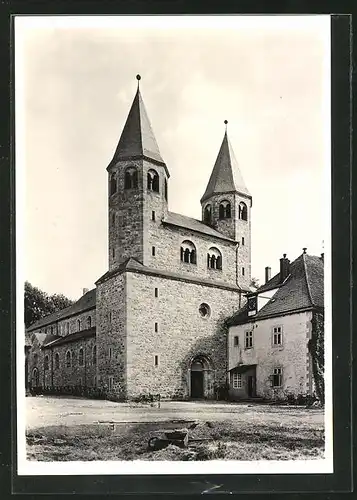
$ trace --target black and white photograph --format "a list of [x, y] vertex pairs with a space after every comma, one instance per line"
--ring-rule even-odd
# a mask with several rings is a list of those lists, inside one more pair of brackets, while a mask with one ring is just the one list
[[331, 232], [330, 15], [252, 16], [77, 16], [17, 16], [15, 20], [17, 331], [17, 454], [19, 475], [245, 473], [333, 473], [331, 298]]

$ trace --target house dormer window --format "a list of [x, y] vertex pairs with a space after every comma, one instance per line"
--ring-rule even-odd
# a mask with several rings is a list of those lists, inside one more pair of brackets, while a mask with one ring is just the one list
[[229, 201], [225, 200], [221, 202], [219, 206], [219, 218], [222, 219], [231, 218], [231, 205]]
[[137, 169], [134, 167], [128, 167], [125, 172], [124, 181], [124, 189], [133, 189], [137, 188], [138, 184], [138, 176]]
[[148, 191], [153, 191], [159, 193], [159, 176], [157, 172], [155, 170], [151, 169], [148, 171], [147, 178], [147, 187]]
[[239, 204], [238, 211], [238, 215], [239, 219], [246, 221], [248, 220], [248, 213], [247, 206], [244, 202], [240, 202]]
[[191, 264], [195, 264], [197, 263], [196, 256], [196, 248], [194, 244], [190, 241], [186, 240], [182, 242], [180, 250], [180, 258], [182, 262]]
[[211, 269], [223, 270], [222, 269], [222, 257], [221, 253], [217, 248], [213, 247], [211, 247], [208, 252], [207, 255], [207, 267]]

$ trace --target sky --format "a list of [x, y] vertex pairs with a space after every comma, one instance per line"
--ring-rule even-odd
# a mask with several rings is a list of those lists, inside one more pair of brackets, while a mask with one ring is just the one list
[[201, 219], [200, 199], [204, 192], [224, 135], [224, 120], [228, 120], [228, 135], [247, 186], [253, 197], [252, 218], [252, 275], [264, 283], [264, 266], [270, 266], [273, 274], [279, 271], [279, 259], [284, 252], [293, 261], [306, 246], [309, 254], [320, 255], [326, 248], [330, 166], [329, 63], [329, 16], [257, 16], [93, 17], [17, 17], [15, 23], [15, 64], [17, 213], [23, 228], [19, 241], [24, 278], [49, 293], [62, 293], [75, 300], [108, 269], [107, 208], [107, 166], [113, 155], [136, 90], [136, 73], [141, 75], [140, 89], [162, 155], [171, 174], [169, 182], [169, 210]]

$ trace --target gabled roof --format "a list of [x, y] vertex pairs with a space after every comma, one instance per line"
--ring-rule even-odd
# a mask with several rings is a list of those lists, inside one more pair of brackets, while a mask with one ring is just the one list
[[37, 321], [28, 327], [27, 332], [31, 332], [43, 327], [54, 323], [58, 321], [95, 307], [96, 305], [96, 289], [92, 289], [79, 298], [79, 300], [70, 306], [62, 310], [46, 316]]
[[226, 131], [212, 172], [205, 192], [201, 200], [202, 201], [206, 200], [214, 194], [222, 193], [236, 192], [251, 197], [251, 196], [246, 186], [241, 173]]
[[246, 305], [231, 317], [227, 322], [231, 325], [242, 324], [272, 316], [277, 316], [297, 312], [303, 310], [324, 307], [324, 270], [322, 258], [316, 256], [312, 256], [302, 253], [295, 261], [290, 264], [290, 274], [284, 282], [280, 284], [280, 272], [276, 275], [267, 283], [261, 286], [254, 294], [259, 294], [267, 290], [278, 289], [268, 302], [253, 316], [248, 316]]
[[132, 104], [117, 147], [112, 160], [109, 166], [113, 165], [121, 160], [146, 157], [165, 166], [165, 164], [158, 147], [146, 110], [140, 91], [138, 86], [138, 88]]
[[167, 216], [163, 219], [162, 223], [180, 227], [184, 228], [211, 236], [229, 241], [234, 242], [234, 240], [229, 238], [211, 227], [196, 219], [183, 215], [172, 212], [168, 212]]
[[145, 266], [136, 259], [132, 257], [130, 257], [127, 259], [118, 266], [110, 271], [108, 271], [103, 275], [96, 281], [96, 284], [98, 284], [105, 280], [113, 275], [119, 274], [121, 272], [125, 270], [132, 270], [145, 269]]
[[73, 342], [83, 339], [87, 338], [94, 337], [96, 333], [96, 329], [95, 327], [91, 327], [91, 328], [70, 334], [65, 336], [59, 337], [51, 342], [47, 343], [47, 341], [43, 346], [44, 349]]

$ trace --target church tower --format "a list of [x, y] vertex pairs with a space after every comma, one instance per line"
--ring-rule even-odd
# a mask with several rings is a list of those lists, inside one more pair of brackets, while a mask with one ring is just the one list
[[236, 241], [238, 245], [237, 250], [237, 272], [238, 284], [250, 286], [251, 278], [251, 216], [252, 198], [245, 184], [227, 134], [227, 121], [225, 121], [226, 128], [223, 140], [207, 186], [204, 194], [201, 199], [202, 211], [202, 221], [226, 236]]
[[157, 220], [164, 218], [167, 213], [168, 182], [169, 174], [167, 167], [161, 155], [146, 111], [139, 87], [140, 75], [137, 75], [138, 87], [118, 144], [112, 160], [107, 168], [108, 174], [108, 186], [109, 270], [113, 269], [132, 256], [145, 265], [148, 263], [151, 247], [149, 248], [147, 236], [151, 225]]

